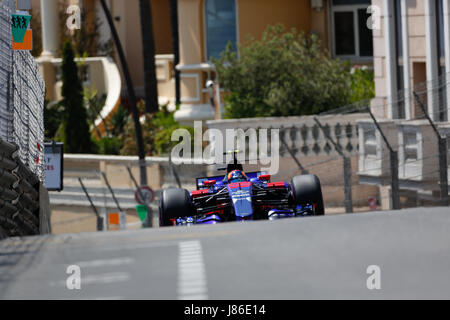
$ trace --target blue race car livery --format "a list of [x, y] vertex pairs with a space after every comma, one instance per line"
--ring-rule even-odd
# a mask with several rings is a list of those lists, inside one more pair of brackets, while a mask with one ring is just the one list
[[245, 173], [242, 169], [242, 165], [235, 161], [227, 166], [227, 175], [200, 178], [196, 180], [197, 190], [190, 192], [184, 189], [171, 188], [163, 191], [160, 203], [160, 226], [179, 226], [197, 224], [215, 224], [220, 222], [258, 220], [267, 219], [271, 220], [283, 218], [311, 216], [324, 214], [324, 207], [320, 181], [316, 175], [303, 175], [294, 177], [290, 183], [284, 182], [270, 182], [271, 176], [261, 172]]

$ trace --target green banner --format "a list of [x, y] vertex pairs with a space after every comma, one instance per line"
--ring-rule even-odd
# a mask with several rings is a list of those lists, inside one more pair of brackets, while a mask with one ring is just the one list
[[145, 222], [147, 215], [147, 206], [145, 205], [137, 205], [136, 208], [137, 213], [142, 222]]
[[31, 19], [31, 15], [21, 15], [13, 14], [11, 19], [12, 25], [12, 29], [13, 41], [17, 43], [23, 43], [26, 31], [28, 28]]

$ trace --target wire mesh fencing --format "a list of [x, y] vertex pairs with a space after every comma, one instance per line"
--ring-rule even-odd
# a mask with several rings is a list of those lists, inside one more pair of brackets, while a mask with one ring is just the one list
[[0, 5], [0, 232], [4, 236], [14, 236], [35, 235], [43, 232], [48, 233], [50, 229], [48, 209], [44, 215], [41, 206], [45, 198], [45, 191], [41, 190], [44, 177], [43, 156], [44, 126], [43, 116], [45, 93], [45, 85], [36, 62], [28, 51], [12, 51], [11, 4], [4, 0]]
[[43, 117], [45, 94], [45, 84], [34, 59], [28, 51], [12, 51], [11, 8], [3, 1], [0, 5], [0, 138], [8, 142], [19, 145], [19, 156], [21, 161], [25, 165], [43, 181], [44, 177], [43, 154], [44, 130], [44, 121]]
[[[356, 111], [351, 114], [333, 115], [304, 116], [281, 118], [240, 119], [236, 122], [229, 120], [208, 121], [209, 128], [219, 129], [224, 137], [228, 136], [226, 130], [235, 130], [237, 149], [243, 151], [240, 159], [244, 161], [244, 167], [246, 171], [255, 171], [271, 167], [277, 167], [271, 181], [284, 181], [288, 182], [295, 176], [308, 173], [317, 175], [321, 181], [326, 210], [326, 213], [338, 213], [362, 211], [369, 210], [369, 201], [378, 195], [378, 189], [373, 186], [361, 184], [358, 179], [358, 159], [359, 141], [358, 120], [370, 121], [370, 117], [366, 110], [360, 106], [360, 112]], [[272, 149], [272, 137], [273, 133], [279, 138], [279, 148], [276, 155]], [[260, 161], [256, 164], [252, 161], [251, 150], [257, 143], [259, 151], [255, 150]], [[261, 155], [261, 148], [269, 151], [266, 159]], [[264, 141], [268, 141], [268, 148], [263, 147]], [[262, 139], [261, 133], [268, 135], [266, 139]], [[264, 165], [265, 160], [270, 160], [270, 164]], [[278, 157], [278, 166], [274, 163]], [[216, 138], [209, 140], [216, 142]], [[223, 142], [224, 147], [228, 142]]]
[[[241, 129], [247, 136], [250, 128], [258, 130], [262, 128], [279, 130], [280, 144], [279, 156], [280, 160], [279, 171], [272, 179], [289, 181], [293, 176], [308, 173], [316, 174], [321, 180], [327, 212], [354, 212], [385, 209], [384, 210], [423, 206], [448, 206], [448, 179], [450, 172], [450, 124], [449, 120], [450, 108], [450, 74], [445, 74], [435, 80], [417, 84], [409, 89], [397, 92], [395, 96], [382, 99], [365, 100], [314, 116], [303, 117], [243, 119], [234, 122], [230, 120], [206, 122], [210, 128], [218, 129], [223, 132], [227, 129]], [[251, 169], [257, 169], [260, 165]]]
[[437, 79], [415, 85], [409, 90], [398, 91], [395, 96], [384, 99], [377, 99], [343, 107], [326, 113], [329, 115], [350, 115], [365, 109], [370, 113], [371, 119], [358, 121], [359, 150], [358, 161], [358, 176], [360, 183], [378, 187], [379, 191], [377, 197], [383, 208], [391, 209], [429, 205], [449, 206], [448, 176], [450, 155], [449, 151], [450, 137], [449, 108], [450, 74], [445, 74]]

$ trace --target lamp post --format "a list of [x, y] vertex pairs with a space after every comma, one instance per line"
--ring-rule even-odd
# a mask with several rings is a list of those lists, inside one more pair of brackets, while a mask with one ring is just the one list
[[128, 66], [122, 46], [109, 9], [106, 4], [105, 0], [101, 0], [101, 5], [107, 19], [109, 27], [110, 27], [113, 39], [115, 43], [124, 75], [131, 107], [132, 111], [135, 128], [136, 136], [136, 140], [138, 152], [139, 159], [140, 175], [140, 182], [142, 186], [147, 184], [147, 177], [145, 157], [145, 152], [142, 131], [141, 125], [139, 121], [139, 113], [137, 107], [137, 102], [135, 94], [134, 88]]

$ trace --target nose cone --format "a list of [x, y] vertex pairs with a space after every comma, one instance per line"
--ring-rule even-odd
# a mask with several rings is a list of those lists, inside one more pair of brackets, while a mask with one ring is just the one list
[[247, 218], [253, 215], [252, 198], [251, 200], [252, 188], [252, 184], [249, 182], [242, 182], [240, 183], [233, 183], [228, 185], [229, 194], [230, 194], [233, 204], [236, 216], [239, 218]]

